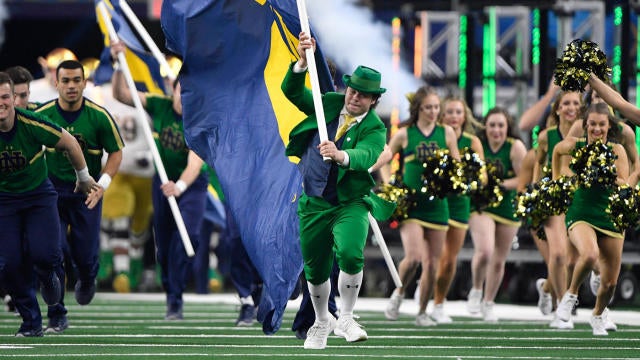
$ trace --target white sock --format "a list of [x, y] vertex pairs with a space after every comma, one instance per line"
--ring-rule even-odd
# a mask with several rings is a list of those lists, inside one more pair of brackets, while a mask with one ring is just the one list
[[308, 287], [316, 318], [316, 321], [324, 323], [329, 321], [328, 299], [330, 294], [331, 286], [329, 280], [328, 280], [318, 285], [314, 285], [308, 282]]
[[342, 303], [340, 316], [353, 316], [353, 310], [361, 287], [363, 275], [362, 271], [356, 274], [348, 274], [340, 270], [338, 281], [338, 286], [340, 294], [341, 303]]
[[248, 297], [241, 297], [240, 299], [241, 305], [249, 305], [254, 306], [254, 302], [252, 297], [250, 296], [246, 296]]

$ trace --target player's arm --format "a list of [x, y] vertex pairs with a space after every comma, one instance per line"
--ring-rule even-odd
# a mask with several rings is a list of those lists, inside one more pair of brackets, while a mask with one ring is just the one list
[[188, 156], [188, 160], [187, 165], [177, 182], [169, 181], [161, 185], [161, 189], [166, 197], [172, 196], [179, 197], [196, 179], [199, 175], [204, 162], [196, 153], [190, 150]]
[[108, 187], [111, 182], [111, 180], [116, 174], [119, 168], [120, 164], [122, 160], [122, 150], [119, 150], [108, 154], [107, 159], [100, 178], [89, 195], [85, 203], [91, 208], [95, 206], [99, 200], [103, 197], [104, 193]]
[[62, 130], [62, 136], [55, 146], [55, 150], [64, 152], [68, 154], [68, 158], [75, 170], [77, 179], [75, 192], [89, 193], [92, 188], [96, 183], [89, 173], [87, 166], [81, 147], [75, 138], [70, 133], [63, 129]]

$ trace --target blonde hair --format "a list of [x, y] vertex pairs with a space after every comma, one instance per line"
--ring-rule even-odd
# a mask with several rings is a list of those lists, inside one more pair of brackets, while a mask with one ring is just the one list
[[441, 103], [441, 110], [438, 117], [438, 122], [442, 124], [445, 113], [444, 109], [446, 108], [447, 104], [454, 102], [459, 102], [463, 105], [464, 111], [464, 122], [461, 127], [462, 131], [474, 134], [476, 130], [482, 127], [482, 125], [474, 116], [470, 108], [466, 102], [463, 98], [457, 95], [448, 95]]
[[[558, 108], [563, 97], [571, 93], [579, 93], [575, 91], [561, 91], [552, 104], [552, 105], [546, 124], [547, 127], [559, 125], [560, 123], [559, 115], [557, 113]], [[580, 103], [580, 113], [584, 112], [583, 111], [584, 102], [582, 96], [578, 96]], [[579, 119], [581, 116], [581, 114], [578, 114]]]

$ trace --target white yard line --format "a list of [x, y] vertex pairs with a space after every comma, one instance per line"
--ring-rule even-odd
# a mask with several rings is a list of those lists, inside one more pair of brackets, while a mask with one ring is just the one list
[[[542, 315], [536, 306], [504, 304], [497, 303], [494, 310], [499, 319], [536, 321], [551, 321], [553, 317]], [[227, 293], [223, 294], [212, 294], [206, 295], [184, 294], [184, 303], [212, 303], [238, 305], [239, 301], [235, 294]], [[129, 294], [107, 293], [99, 293], [96, 298], [107, 300], [164, 301], [165, 297], [164, 293], [135, 293]], [[640, 309], [636, 311], [611, 309], [609, 315], [611, 320], [618, 324], [640, 326]], [[388, 300], [383, 298], [359, 298], [355, 310], [360, 311], [376, 311], [383, 312]], [[449, 301], [444, 304], [447, 314], [454, 317], [472, 317], [466, 310], [466, 301]], [[418, 311], [418, 305], [413, 299], [405, 299], [400, 310], [401, 314], [408, 316], [415, 316]], [[573, 318], [574, 322], [581, 323], [588, 323], [592, 310], [585, 308], [579, 308], [577, 316]], [[294, 311], [298, 310], [301, 298], [288, 302], [287, 308]], [[427, 310], [429, 313], [433, 305], [431, 301]]]

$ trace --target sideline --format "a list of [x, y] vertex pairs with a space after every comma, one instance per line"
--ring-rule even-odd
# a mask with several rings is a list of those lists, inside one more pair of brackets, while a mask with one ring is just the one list
[[[541, 321], [552, 321], [552, 315], [545, 316], [540, 313], [537, 306], [525, 305], [517, 305], [496, 303], [494, 311], [499, 319], [512, 320]], [[210, 294], [206, 295], [188, 294], [183, 294], [184, 303], [217, 303], [239, 305], [238, 297], [230, 292], [222, 294]], [[97, 293], [96, 298], [108, 300], [160, 301], [164, 301], [165, 293], [138, 293], [122, 294], [108, 292], [110, 293]], [[640, 311], [619, 310], [610, 308], [609, 318], [617, 324], [640, 326]], [[363, 297], [358, 299], [355, 310], [383, 312], [388, 299], [384, 298], [371, 298]], [[447, 314], [454, 317], [468, 317], [481, 319], [479, 315], [470, 315], [466, 310], [466, 301], [446, 301], [445, 306]], [[413, 299], [405, 299], [400, 310], [401, 316], [414, 317], [418, 310], [418, 305]], [[574, 323], [588, 323], [590, 318], [591, 310], [586, 308], [578, 308], [578, 315], [573, 317]], [[289, 301], [286, 309], [295, 312], [298, 308], [301, 300], [301, 296], [297, 299]], [[426, 312], [432, 311], [433, 303], [430, 302]]]

